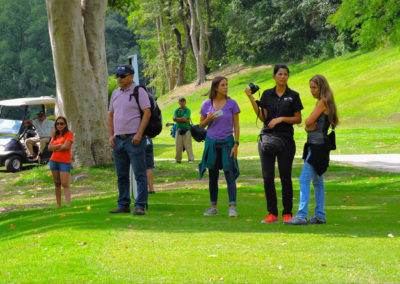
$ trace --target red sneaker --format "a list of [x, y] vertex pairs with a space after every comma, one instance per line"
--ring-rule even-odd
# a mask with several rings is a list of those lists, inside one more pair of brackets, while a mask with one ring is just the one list
[[289, 222], [292, 218], [291, 214], [283, 214], [283, 223], [288, 222]]
[[279, 217], [275, 215], [271, 214], [269, 214], [265, 219], [260, 222], [263, 223], [278, 223], [279, 221]]

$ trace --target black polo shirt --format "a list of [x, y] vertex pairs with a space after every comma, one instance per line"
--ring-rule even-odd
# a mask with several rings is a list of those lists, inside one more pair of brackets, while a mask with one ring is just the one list
[[262, 107], [267, 110], [267, 118], [264, 124], [264, 130], [267, 130], [267, 132], [274, 132], [280, 136], [292, 138], [294, 133], [293, 125], [285, 122], [280, 123], [275, 126], [273, 130], [268, 130], [268, 124], [273, 118], [282, 117], [293, 117], [295, 113], [301, 111], [303, 108], [300, 98], [299, 94], [287, 87], [284, 94], [280, 98], [276, 93], [276, 87], [266, 90], [263, 93], [260, 100]]

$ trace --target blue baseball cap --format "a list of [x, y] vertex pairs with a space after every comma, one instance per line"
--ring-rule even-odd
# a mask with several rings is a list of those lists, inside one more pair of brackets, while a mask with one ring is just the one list
[[123, 65], [118, 66], [115, 73], [118, 74], [133, 74], [135, 73], [133, 67], [131, 65], [127, 64]]

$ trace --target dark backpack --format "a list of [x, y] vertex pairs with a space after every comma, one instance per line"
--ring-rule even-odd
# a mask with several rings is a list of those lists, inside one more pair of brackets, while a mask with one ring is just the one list
[[139, 89], [140, 87], [144, 89], [147, 93], [149, 98], [150, 104], [151, 118], [150, 116], [149, 122], [144, 132], [144, 135], [149, 136], [147, 137], [153, 138], [157, 136], [162, 130], [162, 116], [161, 111], [158, 106], [156, 101], [157, 97], [150, 95], [147, 90], [146, 87], [142, 86], [135, 86], [133, 94], [130, 95], [130, 101], [132, 96], [134, 97], [138, 105], [140, 111], [141, 117], [142, 119], [143, 115], [143, 112], [139, 104]]

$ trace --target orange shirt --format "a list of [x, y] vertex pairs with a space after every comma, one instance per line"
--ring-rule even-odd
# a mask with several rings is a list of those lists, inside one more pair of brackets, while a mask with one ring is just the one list
[[[71, 163], [71, 147], [69, 150], [63, 151], [57, 151], [52, 153], [51, 159], [52, 161], [64, 163]], [[74, 139], [72, 131], [68, 131], [64, 136], [60, 136], [56, 139], [54, 141], [54, 136], [51, 140], [51, 143], [54, 145], [64, 144], [67, 140], [70, 140], [72, 144]]]

